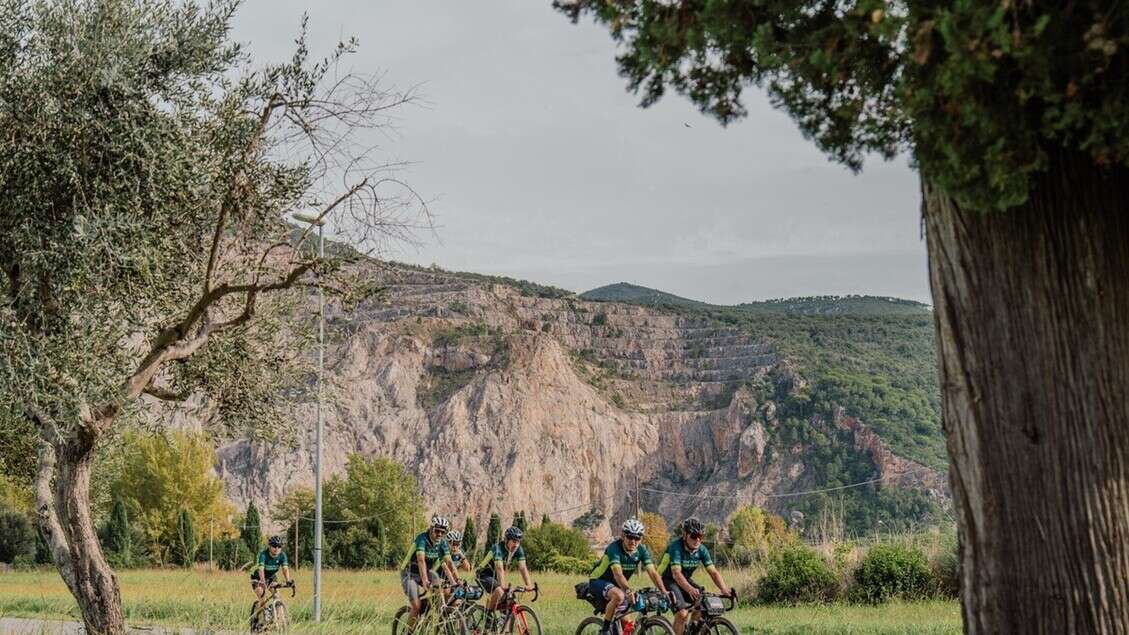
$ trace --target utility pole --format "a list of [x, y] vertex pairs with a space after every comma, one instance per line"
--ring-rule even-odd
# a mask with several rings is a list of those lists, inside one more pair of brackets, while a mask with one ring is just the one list
[[294, 536], [294, 558], [295, 568], [297, 568], [299, 564], [299, 532], [300, 512], [296, 512]]
[[209, 568], [214, 570], [213, 550], [214, 534], [214, 519], [209, 518]]
[[[321, 622], [321, 577], [323, 524], [322, 519], [322, 450], [324, 422], [323, 401], [324, 397], [323, 382], [325, 349], [324, 292], [319, 268], [318, 283], [318, 355], [316, 429], [315, 450], [315, 524], [313, 552], [314, 577], [313, 604], [313, 617], [315, 622]], [[294, 214], [293, 219], [318, 226], [318, 253], [319, 265], [324, 259], [324, 219], [302, 214]]]
[[641, 494], [639, 478], [638, 472], [635, 472], [635, 499], [636, 507], [635, 518], [639, 519], [641, 515]]

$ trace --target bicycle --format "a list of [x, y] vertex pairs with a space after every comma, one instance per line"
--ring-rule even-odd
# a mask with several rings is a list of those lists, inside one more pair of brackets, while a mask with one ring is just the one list
[[[674, 635], [673, 625], [661, 614], [670, 609], [670, 603], [665, 593], [652, 588], [645, 588], [635, 592], [635, 602], [630, 604], [626, 599], [619, 605], [612, 621], [610, 635]], [[586, 618], [578, 625], [575, 635], [598, 635], [602, 628], [606, 601], [601, 598], [597, 598], [588, 593], [586, 584], [577, 586], [577, 597], [588, 601], [594, 609], [594, 616]], [[637, 620], [624, 622], [625, 617], [633, 613], [640, 615]]]
[[467, 584], [454, 590], [454, 599], [453, 606], [461, 613], [469, 635], [484, 635], [487, 616], [487, 612], [484, 606], [476, 602], [483, 597], [484, 591], [480, 586], [474, 586]]
[[[392, 624], [392, 635], [467, 635], [467, 628], [462, 614], [453, 604], [455, 595], [445, 596], [441, 591], [458, 586], [465, 586], [465, 582], [455, 586], [447, 581], [439, 581], [427, 587], [421, 601], [421, 610], [414, 625], [409, 629], [410, 605], [402, 606], [395, 615]], [[431, 610], [433, 604], [439, 606], [439, 610]], [[432, 600], [439, 599], [438, 603]]]
[[[738, 631], [733, 623], [722, 615], [726, 612], [731, 611], [736, 605], [737, 599], [736, 590], [731, 590], [730, 596], [720, 596], [715, 594], [703, 592], [697, 601], [690, 607], [691, 617], [686, 627], [685, 635], [739, 635]], [[725, 606], [725, 600], [729, 601], [728, 607]]]
[[539, 596], [539, 585], [535, 583], [532, 589], [520, 586], [507, 588], [495, 611], [485, 610], [485, 618], [478, 635], [541, 635], [542, 631], [539, 618], [534, 610], [530, 606], [517, 602], [517, 596], [526, 593], [533, 593], [533, 598], [530, 603], [536, 602]]
[[289, 625], [287, 610], [284, 602], [278, 594], [278, 588], [291, 588], [291, 598], [296, 594], [295, 582], [292, 580], [285, 584], [281, 585], [276, 582], [271, 582], [268, 586], [271, 595], [261, 601], [257, 600], [253, 602], [250, 620], [250, 629], [252, 633], [269, 632], [288, 633]]

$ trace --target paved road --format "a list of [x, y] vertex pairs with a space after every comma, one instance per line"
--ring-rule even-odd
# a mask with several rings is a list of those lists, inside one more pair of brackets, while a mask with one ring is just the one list
[[[7, 635], [83, 635], [85, 631], [80, 623], [63, 621], [0, 617], [0, 634]], [[234, 633], [219, 631], [199, 631], [191, 629], [171, 629], [155, 627], [134, 627], [129, 630], [130, 635], [235, 635]]]

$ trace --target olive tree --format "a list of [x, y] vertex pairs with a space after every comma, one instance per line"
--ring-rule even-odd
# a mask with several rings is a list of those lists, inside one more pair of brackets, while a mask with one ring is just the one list
[[646, 107], [672, 89], [687, 96], [704, 112], [727, 124], [745, 115], [742, 91], [759, 85], [828, 156], [857, 170], [868, 155], [910, 155], [921, 177], [923, 230], [927, 239], [951, 480], [960, 530], [963, 619], [967, 632], [1122, 632], [1129, 619], [1129, 432], [1129, 94], [1129, 14], [1122, 0], [949, 2], [921, 0], [557, 0], [554, 6], [575, 20], [587, 15], [608, 28], [619, 45], [618, 67]]
[[417, 197], [396, 179], [395, 165], [381, 164], [355, 131], [389, 125], [389, 111], [411, 96], [381, 89], [372, 78], [340, 73], [338, 61], [353, 50], [354, 42], [343, 43], [325, 60], [312, 59], [300, 35], [291, 61], [257, 68], [228, 34], [236, 1], [218, 0], [204, 7], [176, 0], [0, 0], [0, 253], [0, 421], [18, 421], [37, 432], [38, 456], [34, 485], [39, 525], [63, 580], [78, 602], [87, 633], [124, 634], [119, 586], [97, 540], [89, 505], [91, 463], [101, 444], [126, 422], [142, 419], [160, 403], [204, 402], [213, 421], [259, 429], [279, 413], [284, 386], [303, 386], [304, 355], [293, 346], [304, 341], [308, 322], [290, 316], [316, 283], [346, 294], [372, 291], [347, 263], [354, 251], [340, 248], [324, 259], [310, 246], [311, 228], [287, 222], [295, 211], [312, 215], [355, 244], [370, 246], [407, 236], [422, 213]]

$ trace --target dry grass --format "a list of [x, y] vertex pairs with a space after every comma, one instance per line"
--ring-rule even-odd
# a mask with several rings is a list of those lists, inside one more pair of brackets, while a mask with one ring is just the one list
[[[198, 570], [140, 570], [120, 572], [125, 614], [131, 623], [172, 625], [237, 631], [242, 627], [253, 597], [246, 574]], [[960, 632], [959, 611], [955, 602], [930, 602], [873, 607], [840, 605], [788, 607], [745, 607], [729, 614], [742, 633], [805, 634], [947, 634]], [[297, 633], [322, 634], [337, 633], [388, 634], [391, 617], [403, 600], [396, 571], [327, 571], [324, 586], [322, 625], [310, 624], [312, 584], [310, 570], [297, 571], [299, 596], [288, 602]], [[75, 618], [78, 610], [56, 573], [50, 570], [8, 572], [0, 575], [0, 616]], [[554, 574], [538, 574], [543, 594], [534, 607], [542, 619], [545, 635], [572, 635], [576, 624], [591, 612], [586, 604], [572, 598], [574, 577]], [[733, 571], [726, 573], [737, 588], [745, 588], [752, 574]]]

